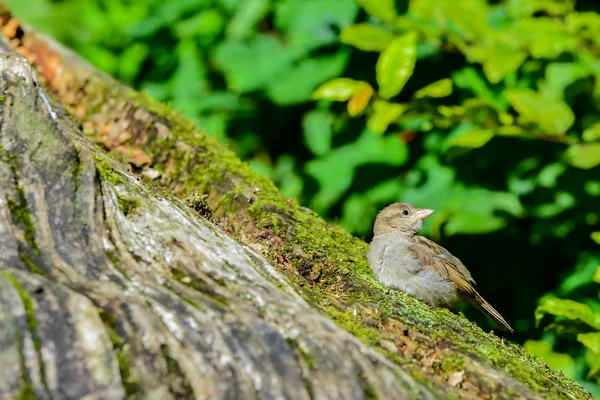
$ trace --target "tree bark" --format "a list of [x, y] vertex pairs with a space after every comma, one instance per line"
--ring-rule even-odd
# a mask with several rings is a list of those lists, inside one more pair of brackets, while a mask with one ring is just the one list
[[385, 289], [372, 278], [366, 260], [366, 244], [281, 195], [270, 181], [256, 174], [229, 151], [168, 108], [117, 83], [59, 45], [29, 29], [5, 11], [0, 16], [3, 33], [10, 41], [0, 55], [1, 114], [0, 139], [0, 366], [0, 391], [4, 398], [133, 398], [264, 399], [553, 398], [583, 399], [592, 397], [585, 390], [530, 356], [520, 347], [483, 331], [462, 316], [428, 306], [401, 293]]

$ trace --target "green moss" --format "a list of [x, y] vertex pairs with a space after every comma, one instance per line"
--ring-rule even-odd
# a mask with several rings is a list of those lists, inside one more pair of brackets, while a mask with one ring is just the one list
[[24, 349], [23, 336], [22, 332], [17, 330], [16, 333], [16, 341], [18, 348], [21, 376], [22, 385], [17, 399], [22, 400], [30, 400], [35, 399], [35, 395], [34, 388], [32, 384], [28, 373], [27, 366], [27, 362], [26, 357], [24, 353]]
[[117, 333], [117, 319], [113, 316], [109, 314], [102, 308], [98, 308], [98, 313], [106, 328], [116, 356], [122, 385], [125, 391], [126, 397], [128, 399], [134, 399], [139, 397], [140, 389], [138, 380], [132, 375], [128, 356], [129, 350], [129, 346], [123, 338]]
[[193, 391], [189, 382], [185, 377], [186, 376], [181, 369], [177, 360], [170, 356], [168, 345], [162, 343], [161, 348], [162, 356], [166, 363], [167, 369], [169, 375], [170, 391], [178, 398], [193, 398]]
[[121, 173], [116, 171], [114, 166], [111, 163], [108, 158], [92, 152], [91, 154], [93, 158], [96, 169], [101, 177], [106, 181], [114, 185], [124, 184], [126, 182]]
[[33, 261], [25, 252], [21, 251], [20, 253], [19, 251], [19, 256], [22, 261], [28, 268], [31, 272], [41, 275], [44, 275], [44, 273]]
[[375, 400], [378, 398], [375, 390], [368, 382], [365, 377], [361, 374], [358, 374], [358, 379], [362, 389], [363, 389], [364, 397], [365, 400]]
[[21, 225], [22, 225], [25, 233], [25, 240], [36, 254], [41, 254], [35, 239], [35, 231], [31, 216], [28, 208], [24, 192], [21, 186], [15, 185], [17, 196], [17, 200], [9, 199], [7, 203], [12, 217], [16, 221]]
[[[38, 363], [40, 367], [40, 374], [43, 386], [48, 394], [49, 392], [46, 375], [45, 364], [41, 352], [41, 341], [38, 330], [38, 325], [34, 307], [33, 301], [27, 292], [21, 286], [17, 279], [10, 273], [6, 271], [1, 272], [12, 284], [18, 293], [21, 299], [25, 312], [28, 328], [31, 335], [35, 351], [37, 355]], [[24, 382], [24, 386], [27, 386], [28, 382]]]
[[18, 395], [17, 399], [20, 400], [35, 400], [36, 398], [33, 386], [31, 383], [24, 383]]
[[287, 338], [286, 340], [298, 353], [306, 365], [307, 368], [312, 369], [314, 368], [314, 363], [312, 357], [307, 353], [304, 350], [297, 342], [297, 341], [291, 338]]
[[[84, 168], [84, 167], [79, 157], [75, 157], [73, 163], [73, 180], [75, 193], [79, 190], [79, 178]], [[74, 148], [78, 155], [79, 155], [80, 150], [75, 144]]]
[[[171, 267], [171, 271], [173, 278], [184, 285], [193, 289], [197, 291], [208, 295], [208, 297], [216, 303], [224, 307], [228, 307], [229, 305], [228, 299], [222, 296], [217, 293], [206, 283], [196, 278], [191, 276], [176, 268]], [[187, 297], [179, 295], [183, 300], [188, 301]], [[190, 304], [195, 305], [193, 306], [198, 307], [197, 303], [192, 301]]]
[[137, 208], [140, 206], [140, 202], [136, 199], [120, 195], [117, 198], [118, 203], [121, 210], [125, 216], [126, 216], [131, 213]]
[[129, 279], [129, 277], [126, 271], [122, 266], [121, 264], [121, 260], [110, 251], [106, 251], [105, 253], [107, 257], [115, 268], [116, 269], [127, 279]]
[[445, 357], [441, 360], [440, 368], [447, 374], [454, 371], [461, 371], [464, 367], [464, 361], [463, 357], [457, 354], [453, 354]]

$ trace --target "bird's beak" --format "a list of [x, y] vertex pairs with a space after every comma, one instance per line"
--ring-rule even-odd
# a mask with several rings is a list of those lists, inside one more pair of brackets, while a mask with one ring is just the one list
[[419, 208], [416, 211], [415, 215], [417, 219], [422, 220], [423, 220], [435, 211], [431, 209]]

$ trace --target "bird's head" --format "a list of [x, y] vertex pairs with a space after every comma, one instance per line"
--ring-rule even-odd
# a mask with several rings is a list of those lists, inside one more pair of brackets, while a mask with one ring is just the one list
[[374, 226], [374, 235], [379, 235], [383, 234], [394, 233], [411, 236], [417, 234], [423, 225], [423, 220], [435, 211], [431, 209], [418, 208], [406, 203], [394, 203], [380, 211], [376, 219]]

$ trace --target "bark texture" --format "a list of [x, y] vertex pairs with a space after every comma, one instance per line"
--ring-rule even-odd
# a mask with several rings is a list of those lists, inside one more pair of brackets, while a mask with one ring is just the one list
[[[273, 398], [290, 399], [515, 398], [592, 398], [585, 390], [526, 354], [520, 347], [485, 332], [461, 316], [431, 308], [400, 293], [387, 290], [373, 280], [366, 263], [366, 244], [281, 196], [269, 180], [255, 174], [234, 155], [167, 108], [118, 84], [52, 41], [24, 27], [6, 11], [0, 21], [12, 48], [27, 56], [27, 60], [5, 47], [0, 59], [2, 97], [0, 135], [0, 271], [0, 390], [4, 397], [75, 398]], [[52, 95], [45, 95], [27, 61], [35, 65]], [[130, 166], [122, 165], [92, 145], [90, 139]], [[69, 119], [62, 106], [77, 120]]]

